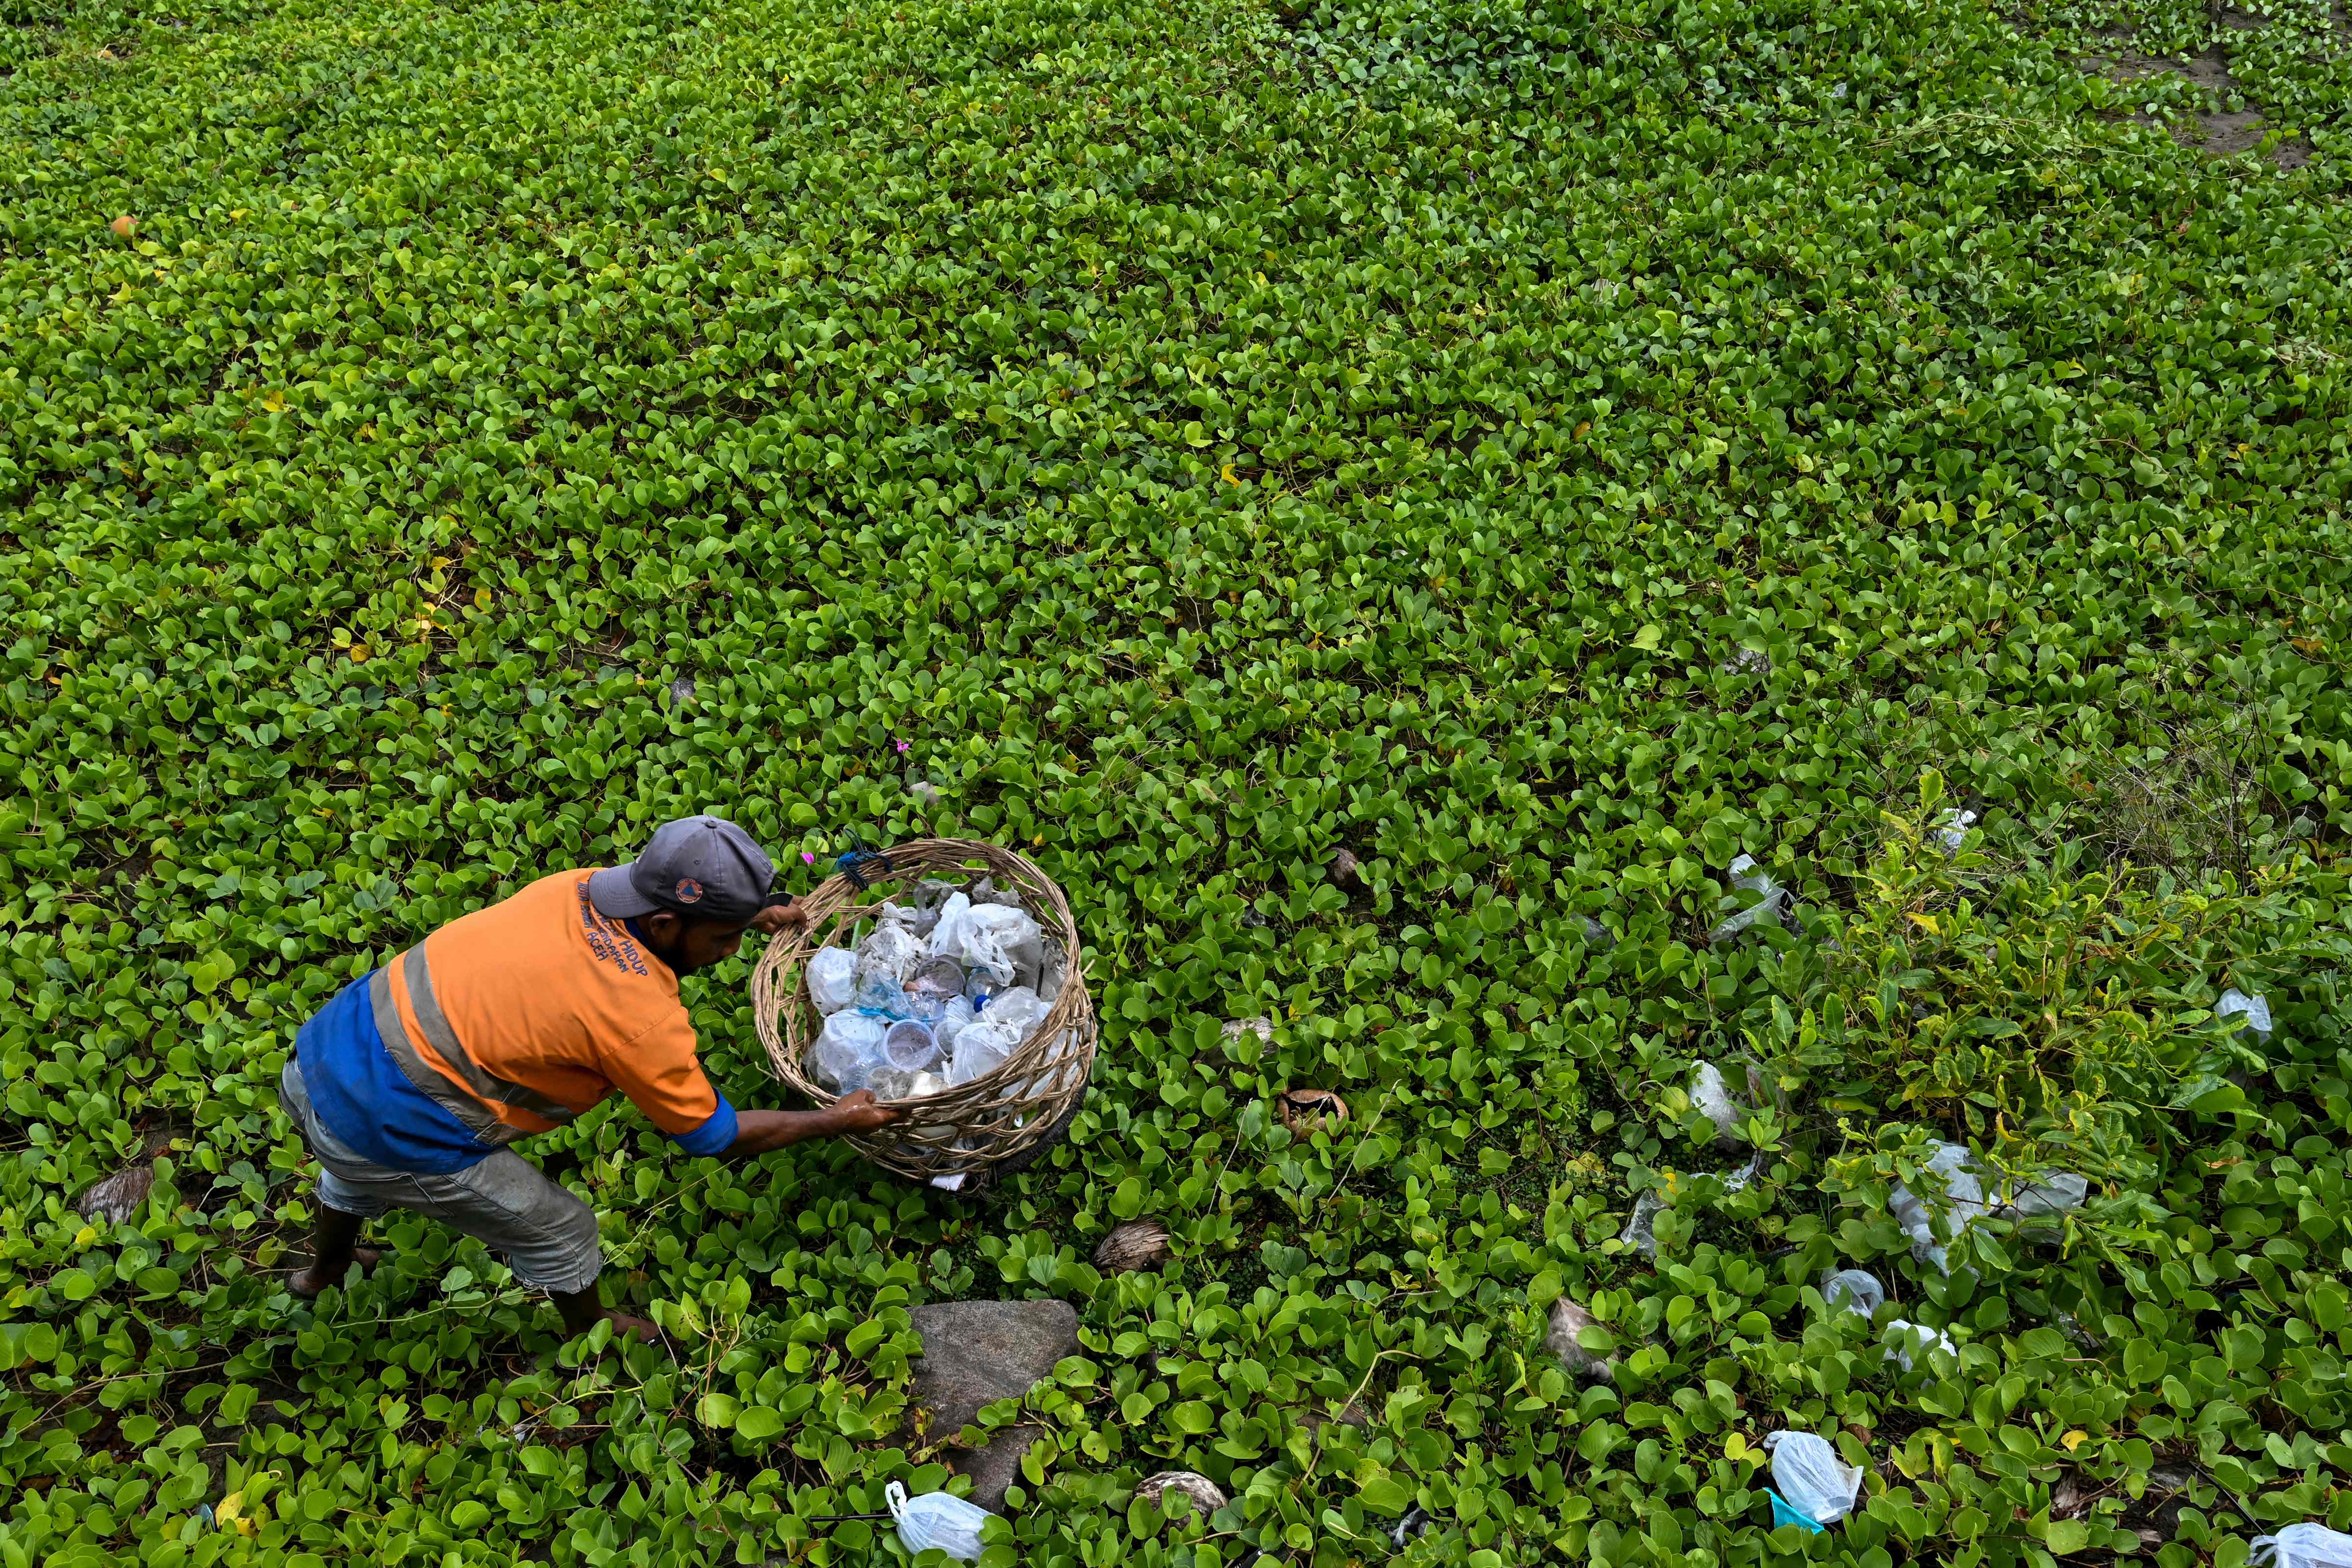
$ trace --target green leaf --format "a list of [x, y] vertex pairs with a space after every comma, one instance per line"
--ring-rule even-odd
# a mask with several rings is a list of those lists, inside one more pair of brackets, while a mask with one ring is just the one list
[[782, 1434], [790, 1424], [785, 1416], [779, 1411], [764, 1405], [741, 1406], [732, 1419], [733, 1429], [738, 1436], [755, 1442], [768, 1441]]

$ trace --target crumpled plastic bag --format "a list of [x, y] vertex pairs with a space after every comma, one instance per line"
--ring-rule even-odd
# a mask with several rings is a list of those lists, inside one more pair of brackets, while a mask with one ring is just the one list
[[1875, 1276], [1864, 1270], [1848, 1268], [1828, 1275], [1821, 1285], [1825, 1304], [1871, 1318], [1886, 1299], [1885, 1288]]
[[806, 977], [811, 1001], [820, 1015], [829, 1016], [849, 1005], [855, 994], [856, 956], [847, 949], [828, 945], [813, 955], [806, 967]]
[[1979, 819], [1975, 812], [1954, 807], [1947, 809], [1940, 816], [1934, 835], [1948, 857], [1958, 853], [1964, 845], [1968, 830]]
[[1780, 1431], [1766, 1435], [1762, 1444], [1769, 1457], [1775, 1491], [1802, 1518], [1821, 1526], [1834, 1523], [1853, 1510], [1863, 1480], [1861, 1470], [1844, 1465], [1831, 1442], [1816, 1434], [1796, 1431]]
[[1045, 970], [1045, 935], [1026, 912], [994, 902], [973, 902], [962, 893], [955, 893], [939, 910], [939, 929], [931, 931], [931, 956], [956, 960], [971, 980], [995, 980], [998, 985], [1018, 985], [1021, 964], [1007, 945], [1007, 938], [1027, 937], [1030, 942], [1028, 985], [1034, 989]]
[[1583, 1330], [1597, 1325], [1587, 1308], [1563, 1295], [1550, 1308], [1545, 1348], [1573, 1375], [1589, 1382], [1605, 1384], [1612, 1381], [1616, 1368], [1616, 1358], [1597, 1356], [1583, 1348], [1579, 1337]]
[[[2079, 1207], [2088, 1195], [2088, 1179], [2070, 1173], [2049, 1173], [2013, 1187], [2008, 1202], [1997, 1205], [1987, 1199], [1983, 1177], [1964, 1145], [1940, 1143], [1927, 1167], [1943, 1176], [1947, 1191], [1941, 1203], [1956, 1238], [1977, 1218], [1989, 1215], [2009, 1218], [2051, 1215]], [[1948, 1246], [1937, 1239], [1933, 1224], [1934, 1209], [1928, 1201], [1898, 1181], [1890, 1194], [1889, 1213], [1910, 1237], [1914, 1258], [1948, 1274]]]
[[[1735, 858], [1728, 868], [1732, 888], [1759, 894], [1759, 900], [1748, 908], [1736, 908], [1711, 931], [1708, 941], [1717, 943], [1748, 930], [1761, 921], [1780, 925], [1793, 902], [1793, 896], [1748, 855], [1743, 854]], [[1737, 904], [1736, 896], [1726, 904]]]
[[935, 1547], [961, 1561], [976, 1563], [982, 1552], [981, 1531], [986, 1521], [995, 1516], [967, 1500], [940, 1491], [909, 1499], [902, 1484], [894, 1480], [886, 1486], [885, 1497], [902, 1546], [910, 1555]]
[[1885, 1342], [1903, 1372], [1909, 1373], [1914, 1369], [1915, 1356], [1923, 1359], [1932, 1350], [1940, 1349], [1957, 1357], [1959, 1348], [1948, 1332], [1898, 1318], [1889, 1320], [1885, 1331]]
[[984, 1014], [958, 1032], [947, 1076], [951, 1087], [969, 1082], [1003, 1065], [1022, 1044], [1022, 1036], [1013, 1021]]
[[903, 988], [904, 981], [924, 956], [924, 943], [913, 931], [915, 911], [894, 903], [883, 903], [875, 911], [876, 925], [857, 945], [856, 976], [858, 992], [862, 996], [872, 984], [886, 977], [894, 991]]
[[814, 1079], [835, 1093], [845, 1094], [866, 1087], [873, 1073], [888, 1065], [882, 1045], [890, 1021], [846, 1008], [827, 1017], [819, 1037], [810, 1049], [805, 1062]]
[[1034, 990], [1024, 986], [1013, 986], [989, 998], [980, 1012], [980, 1017], [992, 1022], [1001, 1021], [1017, 1030], [1018, 1038], [1025, 1040], [1045, 1016], [1048, 1008]]
[[1724, 1074], [1714, 1063], [1702, 1060], [1695, 1068], [1688, 1091], [1693, 1105], [1716, 1128], [1716, 1142], [1724, 1145], [1738, 1144], [1737, 1131], [1743, 1116], [1743, 1109], [1732, 1098]]
[[2251, 1568], [2352, 1568], [2352, 1536], [2308, 1521], [2286, 1526], [2274, 1534], [2258, 1537], [2252, 1542], [2248, 1563]]
[[974, 1005], [968, 998], [959, 995], [946, 1001], [940, 1019], [933, 1025], [934, 1037], [941, 1047], [952, 1055], [957, 1040], [962, 1030], [975, 1020]]
[[2243, 1015], [2247, 1020], [2246, 1031], [2258, 1041], [2267, 1041], [2273, 1032], [2273, 1020], [2266, 996], [2259, 994], [2250, 996], [2231, 987], [2223, 992], [2215, 1007], [2216, 1016], [2223, 1019]]
[[[1667, 1199], [1657, 1187], [1645, 1189], [1636, 1196], [1635, 1205], [1618, 1239], [1651, 1261], [1656, 1259], [1659, 1248], [1654, 1231], [1655, 1217], [1668, 1206]], [[1747, 1164], [1729, 1171], [1696, 1173], [1694, 1180], [1715, 1179], [1722, 1184], [1721, 1196], [1728, 1197], [1741, 1191], [1759, 1175], [1764, 1167], [1764, 1156], [1760, 1153]]]

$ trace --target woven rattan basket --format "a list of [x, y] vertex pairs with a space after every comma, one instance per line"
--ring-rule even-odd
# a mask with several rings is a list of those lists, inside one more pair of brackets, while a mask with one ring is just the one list
[[983, 874], [1018, 891], [1033, 917], [1060, 943], [1067, 958], [1066, 980], [1041, 1024], [1005, 1062], [990, 1073], [923, 1100], [907, 1102], [918, 1113], [851, 1142], [877, 1164], [919, 1181], [1010, 1167], [1061, 1131], [1076, 1107], [1091, 1074], [1097, 1033], [1076, 927], [1062, 890], [1028, 858], [998, 846], [966, 840], [919, 840], [887, 850], [887, 868], [870, 858], [858, 867], [868, 887], [862, 891], [847, 874], [835, 874], [801, 901], [813, 919], [796, 938], [772, 941], [753, 970], [751, 993], [757, 1029], [778, 1078], [824, 1108], [836, 1099], [808, 1078], [802, 1061], [822, 1026], [803, 978], [807, 962], [821, 946], [834, 944], [900, 885], [932, 877], [959, 880]]

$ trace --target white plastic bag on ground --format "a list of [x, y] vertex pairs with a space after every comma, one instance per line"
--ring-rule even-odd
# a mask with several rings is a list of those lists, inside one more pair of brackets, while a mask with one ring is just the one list
[[1723, 1072], [1713, 1062], [1700, 1061], [1695, 1068], [1688, 1092], [1695, 1107], [1716, 1128], [1716, 1142], [1720, 1144], [1737, 1143], [1737, 1130], [1742, 1119], [1742, 1110], [1733, 1100]]
[[811, 1001], [820, 1014], [829, 1016], [848, 1006], [855, 993], [856, 955], [846, 949], [830, 946], [819, 950], [808, 963], [806, 973]]
[[1915, 1357], [1923, 1360], [1929, 1351], [1939, 1349], [1957, 1356], [1959, 1348], [1947, 1332], [1913, 1322], [1902, 1318], [1889, 1320], [1885, 1331], [1885, 1342], [1903, 1372], [1914, 1370]]
[[1967, 832], [1979, 820], [1976, 813], [1955, 807], [1946, 810], [1939, 818], [1935, 836], [1948, 856], [1957, 854], [1964, 845]]
[[910, 1555], [935, 1547], [961, 1561], [976, 1562], [982, 1554], [981, 1529], [994, 1515], [966, 1500], [940, 1491], [909, 1499], [899, 1481], [888, 1482], [884, 1494], [900, 1542]]
[[2000, 1207], [2002, 1215], [2020, 1217], [2054, 1215], [2080, 1207], [2088, 1195], [2088, 1178], [2070, 1173], [2047, 1173], [2032, 1182], [2016, 1185], [2010, 1203]]
[[2234, 988], [2224, 991], [2215, 1008], [2216, 1016], [2224, 1019], [2242, 1015], [2247, 1018], [2246, 1030], [2258, 1041], [2266, 1041], [2273, 1032], [2273, 1020], [2265, 995], [2248, 995]]
[[1845, 1466], [1830, 1441], [1813, 1433], [1781, 1431], [1766, 1435], [1762, 1444], [1769, 1456], [1774, 1486], [1793, 1509], [1824, 1526], [1843, 1518], [1853, 1510], [1863, 1479], [1861, 1470]]
[[[1735, 908], [1710, 931], [1709, 942], [1722, 942], [1763, 921], [1780, 925], [1794, 899], [1747, 854], [1741, 854], [1728, 867], [1732, 889], [1759, 894], [1759, 901], [1744, 909]], [[1737, 905], [1736, 894], [1726, 904]]]
[[964, 1084], [1001, 1066], [1023, 1042], [1020, 1035], [1009, 1020], [999, 1020], [985, 1013], [958, 1033], [947, 1078], [950, 1086]]
[[1843, 1269], [1831, 1275], [1822, 1282], [1822, 1292], [1827, 1305], [1870, 1318], [1886, 1299], [1884, 1286], [1874, 1275], [1861, 1269]]
[[[1950, 1234], [1956, 1237], [1970, 1221], [1990, 1212], [1983, 1194], [1983, 1188], [1966, 1147], [1942, 1142], [1927, 1163], [1927, 1169], [1942, 1176], [1945, 1183], [1944, 1210], [1948, 1215]], [[1948, 1247], [1937, 1237], [1930, 1203], [1898, 1181], [1891, 1191], [1889, 1213], [1910, 1237], [1914, 1259], [1948, 1273]]]
[[818, 1084], [843, 1095], [866, 1087], [873, 1073], [887, 1064], [882, 1045], [889, 1025], [888, 1020], [845, 1009], [829, 1016], [807, 1057], [807, 1067]]
[[2352, 1568], [2352, 1536], [2315, 1522], [2301, 1522], [2284, 1527], [2275, 1534], [2255, 1538], [2251, 1543], [2250, 1568]]

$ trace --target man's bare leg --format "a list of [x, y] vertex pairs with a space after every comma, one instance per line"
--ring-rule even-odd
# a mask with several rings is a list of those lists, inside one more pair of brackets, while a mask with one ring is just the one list
[[339, 1285], [352, 1262], [358, 1262], [363, 1273], [371, 1271], [381, 1258], [377, 1249], [356, 1246], [363, 1222], [361, 1217], [320, 1206], [314, 1232], [311, 1265], [289, 1277], [289, 1285], [294, 1295], [311, 1299], [331, 1285]]
[[658, 1329], [648, 1321], [603, 1306], [596, 1284], [592, 1283], [582, 1290], [569, 1293], [551, 1292], [550, 1297], [561, 1314], [567, 1334], [575, 1336], [588, 1331], [599, 1320], [611, 1322], [614, 1339], [634, 1332], [640, 1340], [652, 1343], [659, 1338]]

